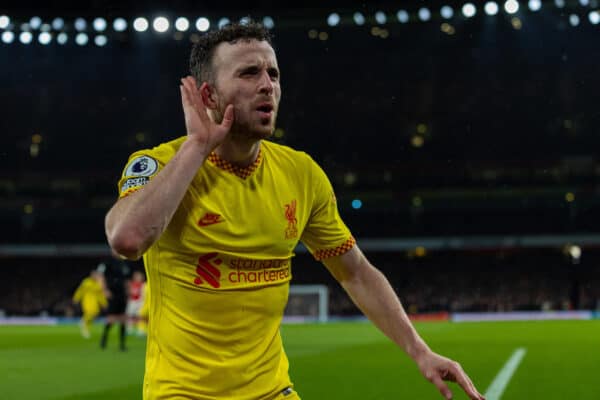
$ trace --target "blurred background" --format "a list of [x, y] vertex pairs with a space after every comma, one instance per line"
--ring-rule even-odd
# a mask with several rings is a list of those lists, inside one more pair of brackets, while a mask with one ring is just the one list
[[[412, 315], [434, 312], [592, 310], [600, 308], [600, 233], [597, 224], [600, 214], [600, 164], [598, 158], [600, 54], [596, 49], [600, 18], [597, 0], [462, 2], [446, 1], [358, 2], [331, 1], [297, 8], [280, 2], [173, 2], [93, 1], [78, 6], [52, 1], [41, 7], [4, 3], [0, 8], [0, 110], [0, 308], [3, 316], [74, 315], [69, 299], [79, 282], [108, 254], [102, 218], [117, 197], [117, 181], [130, 153], [185, 134], [178, 88], [180, 78], [188, 74], [188, 58], [192, 44], [204, 32], [249, 16], [271, 28], [282, 74], [283, 99], [273, 140], [310, 153], [324, 168], [336, 189], [340, 211], [367, 256], [386, 274]], [[326, 284], [329, 288], [329, 315], [358, 315], [358, 311], [323, 268], [300, 247], [294, 264], [294, 284]]]

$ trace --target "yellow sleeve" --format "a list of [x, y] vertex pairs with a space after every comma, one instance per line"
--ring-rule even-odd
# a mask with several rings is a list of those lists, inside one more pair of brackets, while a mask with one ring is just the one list
[[79, 285], [75, 292], [72, 299], [74, 303], [80, 303], [83, 296], [85, 290], [85, 286], [86, 280], [84, 279]]
[[311, 175], [311, 180], [309, 184], [313, 191], [314, 195], [312, 207], [309, 220], [301, 236], [301, 240], [317, 260], [320, 260], [342, 254], [351, 249], [355, 245], [355, 240], [339, 214], [337, 203], [333, 188], [325, 173], [317, 163], [309, 158]]
[[151, 150], [142, 150], [131, 155], [124, 169], [118, 184], [119, 194], [119, 198], [124, 197], [138, 190], [149, 182], [160, 170], [163, 166], [157, 158], [153, 155]]

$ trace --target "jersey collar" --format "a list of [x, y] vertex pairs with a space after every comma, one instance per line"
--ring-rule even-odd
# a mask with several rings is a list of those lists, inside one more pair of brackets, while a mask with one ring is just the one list
[[208, 157], [208, 161], [218, 168], [235, 175], [243, 179], [245, 179], [249, 177], [257, 170], [261, 163], [263, 158], [262, 148], [260, 148], [256, 160], [250, 165], [246, 167], [240, 167], [233, 164], [228, 161], [223, 159], [217, 155], [214, 151], [210, 153]]

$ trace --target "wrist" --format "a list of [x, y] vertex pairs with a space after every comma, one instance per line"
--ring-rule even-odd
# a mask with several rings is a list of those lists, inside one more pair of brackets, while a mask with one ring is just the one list
[[196, 158], [202, 162], [208, 157], [212, 150], [207, 145], [205, 142], [201, 142], [193, 138], [188, 136], [188, 138], [183, 142], [181, 146], [180, 151], [185, 154], [189, 154], [190, 157]]

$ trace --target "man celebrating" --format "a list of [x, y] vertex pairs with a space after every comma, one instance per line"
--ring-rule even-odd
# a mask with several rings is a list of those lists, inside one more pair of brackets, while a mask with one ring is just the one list
[[471, 399], [483, 399], [459, 364], [432, 352], [415, 331], [387, 279], [366, 259], [339, 215], [332, 187], [324, 172], [307, 154], [267, 141], [274, 129], [281, 94], [280, 73], [268, 32], [257, 23], [230, 25], [201, 37], [191, 52], [191, 76], [182, 79], [180, 87], [187, 135], [148, 150], [132, 154], [119, 183], [120, 198], [106, 216], [106, 233], [112, 249], [125, 258], [137, 259], [143, 255], [151, 289], [149, 325], [144, 394], [146, 400], [181, 398], [246, 400], [255, 399], [299, 399], [288, 376], [288, 361], [283, 348], [279, 329], [287, 299], [291, 274], [291, 258], [298, 241], [302, 241], [317, 260], [321, 260], [370, 320], [414, 359], [422, 373], [449, 399], [452, 395], [444, 380], [456, 381]]

